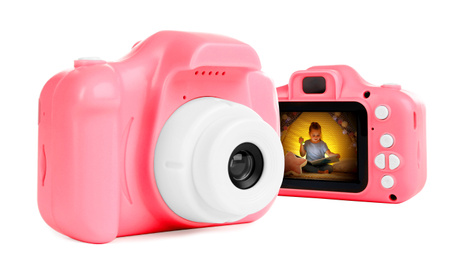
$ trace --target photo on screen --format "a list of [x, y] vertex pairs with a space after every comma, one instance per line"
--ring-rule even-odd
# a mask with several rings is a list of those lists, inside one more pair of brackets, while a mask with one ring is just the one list
[[297, 112], [283, 112], [280, 114], [281, 126], [281, 139], [285, 155], [285, 168], [284, 177], [290, 179], [316, 180], [340, 182], [358, 182], [358, 170], [357, 115], [353, 112], [346, 112], [342, 111], [332, 112]]

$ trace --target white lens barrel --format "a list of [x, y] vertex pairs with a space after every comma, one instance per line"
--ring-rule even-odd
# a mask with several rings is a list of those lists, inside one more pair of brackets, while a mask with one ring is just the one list
[[[159, 191], [165, 202], [172, 211], [181, 217], [194, 222], [215, 223], [221, 223], [237, 221], [266, 207], [277, 195], [283, 178], [284, 161], [282, 148], [279, 137], [272, 127], [250, 108], [240, 104], [220, 99], [206, 97], [190, 101], [177, 109], [167, 121], [162, 129], [155, 148], [154, 172], [156, 181]], [[263, 160], [263, 169], [260, 178], [251, 188], [241, 189], [235, 186], [229, 176], [228, 165], [230, 157], [235, 148], [243, 143], [250, 143], [256, 146], [261, 151]]]

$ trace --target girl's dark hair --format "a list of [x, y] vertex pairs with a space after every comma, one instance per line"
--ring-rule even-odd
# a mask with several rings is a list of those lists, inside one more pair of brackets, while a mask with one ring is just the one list
[[321, 131], [321, 125], [320, 127], [319, 123], [316, 122], [312, 122], [309, 128], [309, 133], [310, 133], [312, 129], [317, 130]]

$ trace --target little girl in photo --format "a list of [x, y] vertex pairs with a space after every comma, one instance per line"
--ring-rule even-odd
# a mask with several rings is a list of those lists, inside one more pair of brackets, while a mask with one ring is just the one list
[[[306, 155], [306, 159], [309, 161], [312, 161], [325, 158], [325, 153], [329, 156], [336, 155], [339, 159], [341, 155], [331, 152], [325, 142], [321, 140], [321, 126], [316, 122], [312, 122], [309, 128], [309, 134], [311, 139], [305, 141], [302, 137], [299, 138], [300, 148], [300, 154], [302, 157]], [[327, 163], [319, 165], [313, 165], [309, 162], [301, 169], [305, 172], [316, 173], [331, 173], [333, 170], [332, 165], [327, 164]]]

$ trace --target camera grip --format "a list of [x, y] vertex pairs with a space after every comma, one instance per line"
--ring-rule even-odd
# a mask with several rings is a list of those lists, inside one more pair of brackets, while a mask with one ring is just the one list
[[106, 243], [117, 237], [119, 218], [119, 151], [120, 122], [118, 113], [120, 104], [120, 96], [118, 78], [111, 67], [107, 65], [98, 65], [93, 67], [77, 69], [70, 72], [54, 86], [45, 89], [41, 95], [40, 104], [39, 147], [43, 151], [40, 155], [40, 162], [43, 166], [39, 173], [38, 193], [39, 207], [44, 218], [53, 228], [66, 235], [81, 241], [96, 243]]

